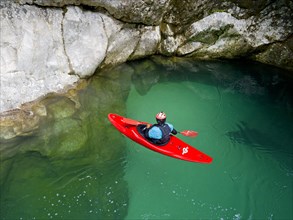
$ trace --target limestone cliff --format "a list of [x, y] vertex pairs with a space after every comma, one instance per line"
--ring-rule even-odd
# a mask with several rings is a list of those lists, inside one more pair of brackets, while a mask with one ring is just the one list
[[48, 93], [62, 90], [68, 86], [72, 85], [80, 79], [89, 77], [99, 68], [159, 53], [168, 56], [184, 56], [207, 59], [214, 58], [247, 58], [293, 70], [293, 0], [240, 0], [212, 1], [202, 0], [198, 1], [160, 0], [63, 0], [22, 0], [14, 1], [2, 0], [0, 4], [1, 34], [0, 48], [1, 52], [1, 107], [0, 112], [18, 107], [23, 103], [28, 102]]

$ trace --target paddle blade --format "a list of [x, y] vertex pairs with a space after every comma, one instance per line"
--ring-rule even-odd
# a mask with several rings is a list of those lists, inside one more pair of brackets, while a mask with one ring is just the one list
[[196, 137], [198, 134], [198, 132], [189, 130], [185, 130], [179, 133], [183, 134], [182, 135], [190, 137]]

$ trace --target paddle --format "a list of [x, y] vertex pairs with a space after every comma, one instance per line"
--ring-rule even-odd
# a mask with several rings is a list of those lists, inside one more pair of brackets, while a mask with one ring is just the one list
[[190, 130], [186, 130], [182, 131], [179, 133], [185, 136], [192, 137], [196, 137], [198, 134], [198, 132]]
[[[136, 126], [142, 124], [149, 124], [145, 122], [141, 122], [131, 119], [127, 118], [123, 118], [122, 121], [125, 123]], [[185, 130], [180, 132], [179, 133], [181, 134], [188, 137], [196, 137], [198, 134], [198, 132], [190, 130]]]

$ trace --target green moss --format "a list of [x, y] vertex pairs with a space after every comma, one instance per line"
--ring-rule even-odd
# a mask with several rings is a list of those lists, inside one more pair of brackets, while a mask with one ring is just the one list
[[227, 12], [227, 9], [216, 8], [212, 8], [209, 12], [209, 14], [211, 14], [221, 12]]
[[191, 38], [190, 37], [189, 41], [205, 43], [210, 45], [215, 43], [220, 37], [226, 33], [227, 36], [227, 31], [232, 27], [234, 26], [232, 25], [227, 25], [224, 27], [219, 28], [221, 29], [214, 29], [210, 28], [205, 31], [201, 32], [197, 34]]

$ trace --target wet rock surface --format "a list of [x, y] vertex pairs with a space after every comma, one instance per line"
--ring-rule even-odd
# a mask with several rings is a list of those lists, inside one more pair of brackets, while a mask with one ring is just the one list
[[231, 1], [212, 2], [204, 0], [198, 1], [173, 1], [167, 0], [153, 1], [145, 0], [135, 1], [73, 0], [60, 1], [26, 0], [17, 1], [1, 1], [1, 107], [0, 112], [19, 107], [23, 103], [29, 102], [50, 92], [57, 92], [75, 83], [81, 78], [87, 78], [93, 75], [96, 69], [159, 53], [168, 56], [187, 56], [202, 59], [225, 58], [247, 58], [293, 70], [292, 34], [293, 30], [293, 4], [292, 0], [272, 1], [267, 0], [259, 1]]

